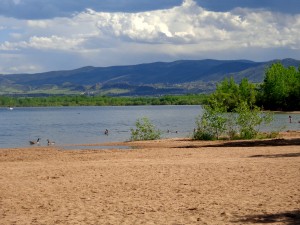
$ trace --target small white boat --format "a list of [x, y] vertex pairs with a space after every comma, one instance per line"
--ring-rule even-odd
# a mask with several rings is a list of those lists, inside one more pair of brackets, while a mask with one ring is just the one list
[[14, 108], [13, 107], [9, 107], [8, 110], [13, 110]]

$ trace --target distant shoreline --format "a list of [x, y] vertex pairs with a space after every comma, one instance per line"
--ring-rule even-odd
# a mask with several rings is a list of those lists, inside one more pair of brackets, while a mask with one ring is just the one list
[[[73, 105], [67, 106], [16, 106], [10, 107], [4, 106], [0, 106], [0, 109], [5, 109], [14, 108], [12, 109], [19, 108], [52, 108], [71, 107], [126, 107], [133, 106], [131, 107], [140, 106], [180, 106], [175, 104], [165, 105], [152, 105], [146, 104], [144, 105], [81, 105], [75, 106], [77, 105], [71, 106]], [[280, 113], [287, 114], [300, 114], [300, 110], [292, 111], [284, 111], [274, 110], [276, 111], [270, 110], [263, 110], [262, 112]], [[185, 105], [179, 105], [182, 106], [201, 106], [204, 104], [187, 104]]]

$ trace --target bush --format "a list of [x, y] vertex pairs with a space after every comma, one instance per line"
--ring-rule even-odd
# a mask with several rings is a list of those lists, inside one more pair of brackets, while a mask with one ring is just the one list
[[211, 129], [207, 129], [206, 123], [203, 120], [203, 116], [201, 117], [197, 117], [196, 120], [196, 127], [198, 127], [194, 130], [193, 137], [194, 140], [214, 140], [215, 138]]
[[269, 113], [263, 113], [257, 106], [251, 107], [246, 102], [242, 102], [237, 105], [238, 106], [234, 109], [235, 113], [226, 113], [226, 107], [222, 106], [222, 104], [217, 103], [210, 105], [204, 107], [204, 112], [202, 116], [196, 119], [196, 127], [195, 131], [193, 135], [193, 139], [198, 140], [210, 140], [219, 139], [221, 135], [225, 136], [230, 139], [251, 139], [256, 138], [259, 133], [259, 129], [261, 125], [266, 125], [270, 123], [273, 119], [273, 115]]
[[264, 132], [258, 133], [257, 138], [260, 139], [264, 139], [269, 138], [273, 139], [274, 138], [278, 138], [279, 136], [279, 132], [277, 131], [273, 131], [271, 132]]
[[219, 138], [223, 133], [226, 129], [226, 126], [227, 118], [225, 118], [224, 114], [226, 111], [226, 107], [223, 106], [216, 101], [211, 101], [210, 105], [208, 105], [204, 106], [204, 112], [202, 116], [196, 119], [196, 125], [197, 127], [193, 135], [193, 139], [200, 140], [208, 140], [219, 139]]
[[193, 139], [196, 140], [215, 140], [215, 138], [211, 133], [204, 131], [206, 130], [201, 129], [197, 129], [197, 131], [196, 129], [193, 135]]
[[143, 117], [145, 118], [137, 119], [137, 120], [135, 124], [136, 125], [136, 129], [131, 128], [131, 136], [130, 140], [132, 141], [145, 140], [153, 140], [160, 139], [161, 137], [162, 132], [160, 130], [156, 129], [154, 125], [148, 120], [150, 119]]
[[273, 119], [271, 114], [263, 113], [261, 111], [258, 107], [255, 106], [251, 109], [249, 105], [245, 102], [241, 102], [235, 110], [238, 114], [236, 122], [239, 130], [240, 137], [243, 139], [252, 139], [256, 137], [259, 131], [259, 126], [262, 124], [269, 124]]

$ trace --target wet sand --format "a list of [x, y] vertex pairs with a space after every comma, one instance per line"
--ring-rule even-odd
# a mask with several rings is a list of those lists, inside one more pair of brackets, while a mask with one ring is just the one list
[[[104, 145], [116, 146], [116, 149], [99, 150], [97, 143], [89, 146], [91, 150], [63, 150], [61, 146], [43, 147], [32, 147], [13, 149], [0, 149], [0, 225], [49, 224], [73, 225], [78, 224], [232, 224], [300, 224], [300, 132], [287, 132], [280, 139], [272, 140], [246, 141], [220, 141], [208, 142], [177, 139], [122, 143], [108, 143]], [[136, 146], [131, 149], [118, 149], [118, 145]]]

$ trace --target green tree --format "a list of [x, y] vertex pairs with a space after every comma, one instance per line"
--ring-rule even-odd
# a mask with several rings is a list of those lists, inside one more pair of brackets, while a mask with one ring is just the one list
[[223, 105], [226, 105], [228, 110], [231, 111], [236, 107], [236, 105], [239, 101], [239, 88], [237, 84], [235, 82], [233, 78], [234, 77], [229, 78], [231, 79], [225, 78], [221, 83], [217, 84], [216, 90], [211, 96], [209, 100], [209, 105], [214, 104], [213, 102], [216, 100]]
[[216, 100], [227, 106], [228, 111], [233, 111], [242, 101], [246, 101], [249, 105], [254, 105], [256, 100], [257, 91], [256, 90], [256, 86], [252, 83], [249, 82], [247, 78], [243, 78], [239, 85], [237, 84], [232, 77], [230, 79], [226, 78], [219, 84], [217, 86], [216, 90], [210, 97], [209, 102], [212, 101]]
[[259, 103], [265, 107], [263, 108], [274, 110], [295, 110], [300, 109], [300, 102], [299, 104], [300, 96], [300, 67], [298, 70], [294, 67], [290, 67], [286, 68], [280, 63], [274, 63], [266, 70], [263, 84], [261, 85], [260, 94], [260, 99]]
[[248, 103], [248, 105], [252, 106], [255, 104], [256, 100], [257, 91], [256, 90], [256, 86], [252, 83], [249, 82], [247, 78], [243, 78], [240, 84], [239, 85], [239, 91], [238, 89], [239, 97], [239, 102], [243, 102], [243, 101]]
[[290, 67], [288, 68], [289, 74], [288, 81], [287, 79], [288, 93], [289, 93], [287, 99], [288, 105], [287, 109], [290, 110], [300, 110], [300, 66], [299, 66], [297, 71], [295, 67]]

